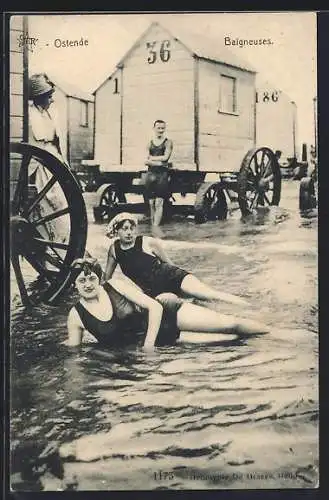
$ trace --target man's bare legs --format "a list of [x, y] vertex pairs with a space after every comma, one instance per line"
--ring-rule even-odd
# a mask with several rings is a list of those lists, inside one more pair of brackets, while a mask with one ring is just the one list
[[155, 201], [155, 211], [154, 216], [153, 225], [157, 227], [160, 226], [162, 220], [163, 214], [164, 199], [162, 198], [156, 198]]
[[150, 218], [152, 229], [154, 236], [162, 238], [163, 234], [159, 226], [160, 226], [162, 220], [163, 214], [163, 208], [164, 202], [163, 198], [154, 198], [156, 199], [151, 199], [149, 200], [150, 210]]
[[154, 222], [155, 206], [155, 199], [153, 198], [151, 199], [149, 199], [150, 214], [150, 218], [151, 226], [154, 226]]

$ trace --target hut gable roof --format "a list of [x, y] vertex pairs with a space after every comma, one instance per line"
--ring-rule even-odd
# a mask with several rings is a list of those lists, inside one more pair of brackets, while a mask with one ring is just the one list
[[[192, 32], [180, 26], [172, 30], [172, 36], [179, 41], [194, 55], [200, 58], [227, 65], [241, 69], [249, 72], [256, 73], [256, 69], [248, 62], [239, 57], [224, 45], [224, 41], [219, 44], [218, 40], [205, 35]], [[166, 27], [165, 28], [170, 34], [171, 30]]]
[[64, 82], [60, 80], [52, 75], [48, 73], [47, 74], [47, 75], [51, 81], [55, 84], [56, 87], [60, 90], [68, 97], [77, 98], [77, 99], [91, 102], [94, 102], [94, 97], [93, 95], [80, 90], [79, 88], [74, 85], [70, 83]]
[[100, 83], [97, 87], [92, 93], [93, 96], [95, 96], [95, 95], [100, 89], [102, 87], [106, 84], [106, 82], [110, 81], [117, 72], [119, 68], [117, 67], [114, 68], [116, 69], [113, 69], [108, 77]]
[[153, 22], [141, 36], [137, 40], [129, 50], [119, 62], [116, 67], [122, 66], [138, 44], [142, 41], [155, 26], [159, 26], [163, 29], [173, 38], [181, 43], [191, 54], [200, 58], [227, 65], [241, 69], [249, 72], [256, 73], [256, 69], [248, 62], [245, 61], [213, 38], [186, 30], [185, 28], [179, 27], [172, 28], [163, 23]]
[[107, 80], [111, 79], [115, 72], [124, 65], [125, 61], [135, 49], [150, 32], [154, 27], [159, 26], [169, 34], [172, 38], [181, 43], [190, 54], [199, 58], [241, 69], [248, 72], [257, 73], [257, 71], [250, 63], [245, 61], [234, 53], [224, 46], [220, 46], [218, 41], [204, 35], [197, 34], [189, 31], [184, 28], [175, 26], [175, 28], [169, 27], [165, 23], [152, 22], [149, 26], [139, 37], [117, 64], [116, 67], [108, 77], [93, 91], [93, 96], [102, 87]]

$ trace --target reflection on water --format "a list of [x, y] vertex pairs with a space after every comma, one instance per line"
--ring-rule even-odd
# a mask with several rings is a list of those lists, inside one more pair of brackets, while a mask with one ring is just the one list
[[[18, 490], [71, 490], [267, 488], [296, 488], [315, 487], [318, 479], [318, 433], [317, 246], [317, 217], [300, 217], [297, 209], [296, 194], [298, 183], [287, 183], [283, 190], [282, 207], [261, 211], [243, 222], [235, 211], [228, 220], [196, 226], [188, 218], [164, 225], [166, 249], [176, 263], [190, 270], [218, 288], [245, 296], [252, 304], [251, 310], [238, 313], [245, 316], [261, 319], [272, 326], [269, 336], [243, 340], [232, 340], [214, 345], [184, 343], [173, 348], [161, 348], [154, 354], [147, 354], [140, 350], [100, 350], [95, 343], [70, 351], [61, 343], [65, 340], [67, 312], [75, 299], [73, 292], [62, 299], [58, 307], [40, 306], [27, 313], [16, 303], [12, 311], [11, 410], [12, 488]], [[105, 263], [107, 241], [102, 235], [104, 227], [90, 224], [89, 240], [95, 242], [92, 253]], [[217, 309], [227, 313], [237, 313], [235, 308], [227, 304], [216, 304]], [[141, 230], [148, 230], [147, 224], [141, 224]]]

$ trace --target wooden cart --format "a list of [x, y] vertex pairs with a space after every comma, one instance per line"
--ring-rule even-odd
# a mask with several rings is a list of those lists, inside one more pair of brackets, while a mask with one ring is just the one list
[[[229, 201], [237, 200], [243, 217], [249, 214], [259, 206], [279, 205], [281, 193], [281, 171], [276, 157], [272, 150], [266, 147], [249, 149], [242, 161], [239, 172], [210, 172], [172, 169], [170, 175], [170, 188], [171, 194], [165, 202], [165, 218], [176, 214], [187, 215], [193, 214], [196, 222], [201, 223], [211, 220], [223, 220], [227, 218]], [[93, 209], [95, 222], [101, 222], [108, 221], [121, 211], [147, 214], [148, 206], [144, 191], [145, 171], [137, 172], [110, 172], [100, 173], [99, 167], [91, 166], [89, 175], [90, 189], [97, 187], [97, 201]], [[184, 204], [175, 203], [175, 193], [184, 196], [191, 193], [195, 195], [194, 203]], [[128, 201], [130, 194], [141, 195], [141, 202], [132, 202]]]

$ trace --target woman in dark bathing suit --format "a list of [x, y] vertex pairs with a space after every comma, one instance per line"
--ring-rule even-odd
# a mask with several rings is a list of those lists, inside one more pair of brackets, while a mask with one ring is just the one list
[[145, 349], [152, 349], [156, 346], [174, 345], [179, 337], [181, 331], [246, 335], [267, 333], [267, 327], [251, 320], [238, 320], [233, 317], [221, 314], [213, 310], [186, 302], [171, 293], [164, 293], [157, 296], [156, 300], [143, 293], [133, 285], [117, 280], [112, 280], [101, 285], [102, 269], [96, 259], [78, 259], [72, 265], [78, 274], [76, 278], [75, 285], [80, 297], [79, 303], [70, 310], [67, 323], [68, 333], [67, 345], [74, 346], [81, 344], [85, 332], [89, 332], [100, 344], [112, 346], [134, 343], [140, 338]]
[[249, 304], [243, 299], [234, 295], [214, 289], [201, 281], [194, 275], [174, 265], [164, 251], [158, 240], [151, 237], [137, 235], [137, 220], [131, 213], [121, 213], [112, 219], [108, 227], [107, 235], [111, 238], [118, 238], [110, 245], [104, 279], [109, 281], [118, 263], [122, 272], [142, 289], [144, 293], [153, 297], [165, 292], [171, 292], [179, 295], [182, 293], [201, 300], [220, 300], [245, 307]]
[[78, 274], [75, 281], [75, 285], [80, 297], [79, 302], [70, 310], [67, 323], [68, 331], [68, 339], [66, 344], [72, 346], [79, 345], [83, 340], [83, 336], [86, 331], [93, 336], [101, 345], [114, 347], [135, 344], [139, 341], [143, 342], [145, 347], [169, 345], [174, 345], [179, 335], [176, 314], [181, 305], [181, 300], [169, 294], [164, 294], [155, 301], [141, 292], [135, 287], [116, 280], [101, 285], [102, 269], [96, 259], [89, 258], [74, 260], [72, 267]]

